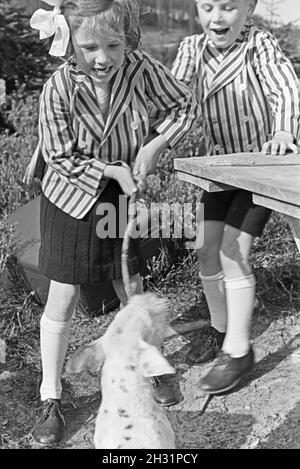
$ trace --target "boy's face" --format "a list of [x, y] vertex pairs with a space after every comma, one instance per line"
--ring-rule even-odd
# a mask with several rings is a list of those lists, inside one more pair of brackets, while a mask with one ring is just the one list
[[217, 48], [224, 49], [230, 46], [235, 42], [241, 31], [245, 23], [247, 16], [253, 5], [253, 0], [196, 0], [199, 18], [204, 31], [210, 40], [214, 43]]
[[124, 35], [113, 31], [106, 31], [96, 26], [93, 18], [85, 18], [79, 28], [72, 33], [72, 42], [77, 63], [77, 67], [93, 79], [100, 84], [108, 83], [116, 71], [119, 69], [123, 62], [126, 47]]

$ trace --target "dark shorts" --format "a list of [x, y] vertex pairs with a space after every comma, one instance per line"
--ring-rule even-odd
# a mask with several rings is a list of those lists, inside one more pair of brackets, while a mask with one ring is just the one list
[[[121, 278], [121, 256], [123, 233], [118, 232], [118, 222], [116, 223], [117, 229], [117, 235], [110, 238], [102, 238], [97, 235], [97, 225], [100, 220], [107, 216], [107, 212], [102, 215], [95, 214], [99, 203], [109, 203], [114, 205], [116, 209], [116, 220], [119, 221], [119, 197], [122, 193], [119, 184], [111, 180], [101, 195], [100, 199], [85, 216], [83, 219], [77, 219], [67, 214], [53, 204], [42, 194], [41, 199], [40, 219], [41, 239], [39, 258], [39, 269], [44, 276], [58, 282], [70, 284], [89, 284], [99, 282], [105, 282]], [[145, 267], [141, 253], [139, 239], [131, 239], [129, 248], [128, 261], [129, 274], [133, 275], [142, 271]]]
[[251, 235], [254, 237], [260, 236], [271, 214], [271, 210], [253, 203], [252, 198], [252, 193], [244, 190], [233, 190], [229, 191], [209, 193], [205, 191], [202, 195], [201, 202], [204, 203], [204, 220], [219, 221], [223, 222], [228, 225], [238, 229]]

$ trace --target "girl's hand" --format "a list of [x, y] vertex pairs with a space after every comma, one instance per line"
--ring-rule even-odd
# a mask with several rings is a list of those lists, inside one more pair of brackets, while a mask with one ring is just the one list
[[274, 136], [273, 139], [265, 143], [262, 148], [262, 153], [266, 154], [277, 155], [284, 155], [290, 150], [294, 153], [299, 153], [299, 148], [293, 143], [294, 139], [293, 135], [288, 132], [282, 131], [277, 131]]
[[135, 163], [133, 169], [133, 175], [135, 182], [136, 180], [138, 190], [142, 193], [146, 191], [147, 187], [147, 183], [146, 179], [148, 175], [154, 172], [160, 153], [167, 147], [168, 143], [163, 135], [159, 135], [156, 137], [143, 147], [140, 150], [136, 158]]
[[107, 165], [104, 170], [104, 176], [114, 179], [118, 182], [125, 195], [130, 196], [135, 192], [137, 192], [137, 188], [133, 179], [129, 166], [123, 161], [122, 165]]
[[144, 146], [139, 152], [136, 158], [133, 170], [133, 177], [137, 185], [139, 192], [142, 193], [146, 191], [148, 186], [146, 178], [149, 174], [153, 173], [156, 165], [157, 161], [159, 155], [153, 155], [151, 152], [147, 151], [147, 146]]

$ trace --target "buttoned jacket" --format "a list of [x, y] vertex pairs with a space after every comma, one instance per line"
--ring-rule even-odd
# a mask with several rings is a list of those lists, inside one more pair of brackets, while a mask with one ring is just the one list
[[42, 179], [42, 189], [46, 197], [55, 205], [73, 217], [82, 218], [100, 197], [109, 180], [102, 175], [106, 164], [122, 161], [131, 166], [149, 134], [149, 119], [153, 116], [158, 116], [152, 123], [152, 127], [160, 134], [164, 135], [170, 147], [176, 145], [192, 126], [199, 114], [199, 107], [194, 95], [186, 85], [176, 80], [168, 69], [147, 54], [141, 51], [135, 51], [127, 55], [123, 65], [116, 73], [113, 79], [108, 119], [104, 121], [99, 107], [93, 82], [88, 76], [77, 70], [75, 65], [69, 62], [62, 65], [45, 84], [40, 98], [38, 160], [35, 176]]

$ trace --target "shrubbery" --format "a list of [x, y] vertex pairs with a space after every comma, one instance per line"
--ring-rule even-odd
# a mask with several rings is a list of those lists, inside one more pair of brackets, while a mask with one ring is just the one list
[[38, 33], [30, 28], [28, 16], [23, 8], [19, 6], [11, 5], [9, 0], [0, 0], [0, 77], [6, 80], [7, 92], [10, 93], [21, 85], [25, 85], [26, 90], [40, 89], [45, 79], [45, 77], [49, 75], [51, 67], [51, 60], [47, 52], [47, 47], [39, 40]]
[[25, 134], [27, 139], [28, 129], [35, 129], [37, 117], [37, 110], [36, 105], [37, 97], [45, 81], [52, 72], [56, 65], [48, 53], [48, 45], [40, 41], [37, 31], [32, 30], [29, 23], [29, 17], [24, 8], [10, 4], [9, 0], [0, 0], [0, 78], [5, 80], [7, 96], [6, 103], [0, 107], [0, 131], [5, 129], [11, 133], [15, 132]]

